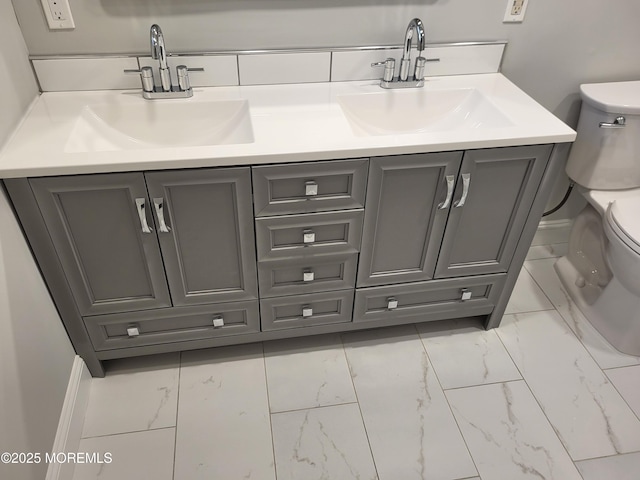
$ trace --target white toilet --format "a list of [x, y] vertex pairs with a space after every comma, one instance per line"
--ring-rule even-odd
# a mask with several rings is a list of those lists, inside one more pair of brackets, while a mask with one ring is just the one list
[[582, 107], [577, 132], [577, 138], [571, 150], [566, 169], [568, 175], [577, 185], [589, 203], [574, 221], [570, 236], [568, 254], [556, 263], [555, 268], [564, 286], [587, 319], [617, 350], [634, 355], [640, 355], [640, 81], [581, 85]]

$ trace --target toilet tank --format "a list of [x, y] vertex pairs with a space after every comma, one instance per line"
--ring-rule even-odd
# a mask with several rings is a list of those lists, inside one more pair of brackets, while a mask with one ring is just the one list
[[[572, 147], [566, 167], [567, 175], [578, 184], [590, 189], [609, 190], [640, 187], [640, 81], [632, 81], [581, 85], [582, 106], [577, 131], [577, 138]], [[616, 118], [623, 116], [625, 125], [618, 128], [606, 128], [600, 124], [614, 123]]]

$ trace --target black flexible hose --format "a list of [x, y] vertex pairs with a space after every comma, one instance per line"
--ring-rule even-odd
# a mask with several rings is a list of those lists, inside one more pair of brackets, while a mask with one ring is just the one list
[[563, 198], [560, 202], [560, 203], [550, 210], [544, 213], [543, 213], [542, 217], [544, 217], [552, 214], [559, 210], [566, 203], [575, 184], [574, 182], [570, 182], [569, 186]]

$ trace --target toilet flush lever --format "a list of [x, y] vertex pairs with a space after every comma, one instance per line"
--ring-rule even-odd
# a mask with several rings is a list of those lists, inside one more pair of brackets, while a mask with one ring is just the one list
[[599, 125], [600, 128], [606, 128], [610, 129], [617, 128], [624, 128], [626, 125], [626, 120], [624, 116], [617, 116], [613, 122], [600, 122]]

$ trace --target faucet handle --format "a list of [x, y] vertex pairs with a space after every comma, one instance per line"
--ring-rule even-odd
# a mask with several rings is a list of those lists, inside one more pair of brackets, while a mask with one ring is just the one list
[[387, 82], [391, 82], [393, 80], [395, 69], [395, 59], [390, 57], [383, 61], [379, 62], [375, 62], [370, 65], [373, 67], [382, 66], [386, 67], [383, 75], [383, 81]]
[[154, 82], [152, 68], [148, 66], [138, 69], [125, 69], [124, 72], [126, 74], [135, 74], [140, 75], [143, 91], [148, 92], [154, 92]]
[[186, 91], [191, 89], [190, 81], [189, 79], [188, 72], [205, 72], [204, 68], [198, 68], [200, 67], [194, 68], [188, 67], [184, 65], [180, 65], [176, 67], [178, 79], [178, 84], [181, 91]]
[[425, 74], [425, 67], [427, 60], [427, 59], [421, 56], [420, 56], [416, 58], [415, 65], [414, 80], [418, 81], [423, 80], [424, 80]]

